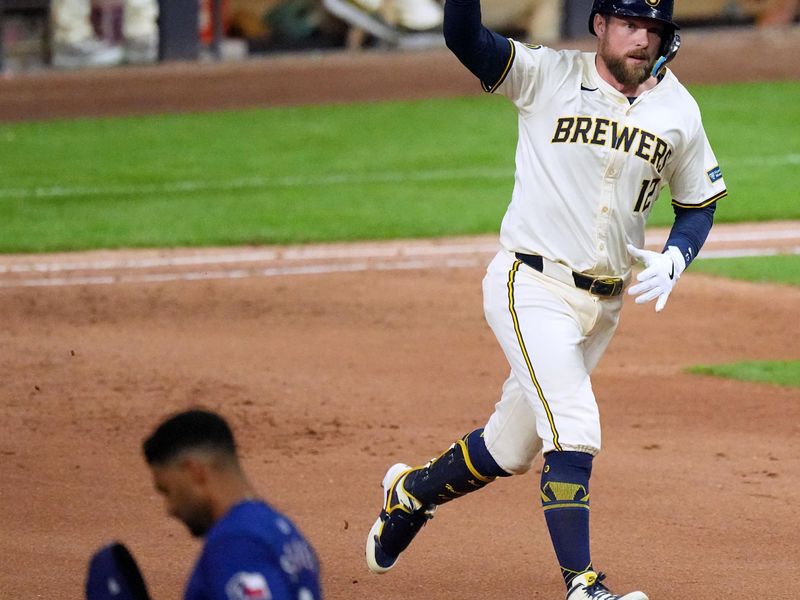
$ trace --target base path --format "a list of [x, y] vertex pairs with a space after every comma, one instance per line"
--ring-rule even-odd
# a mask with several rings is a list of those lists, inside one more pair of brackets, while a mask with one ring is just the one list
[[[382, 473], [398, 459], [420, 465], [489, 417], [508, 367], [483, 318], [480, 283], [493, 238], [180, 252], [98, 253], [0, 258], [1, 368], [4, 383], [0, 398], [0, 476], [3, 480], [0, 589], [3, 597], [80, 597], [89, 553], [110, 539], [122, 539], [137, 555], [155, 598], [178, 598], [199, 546], [178, 522], [168, 519], [141, 457], [140, 442], [166, 413], [198, 404], [228, 416], [240, 437], [246, 467], [263, 496], [291, 514], [320, 551], [326, 597], [339, 600], [388, 599], [556, 599], [564, 594], [537, 497], [539, 458], [530, 474], [496, 482], [486, 490], [442, 508], [394, 570], [383, 577], [369, 574], [362, 556], [365, 536], [380, 507]], [[750, 359], [798, 359], [800, 345], [792, 327], [800, 298], [798, 287], [750, 284], [702, 276], [689, 270], [661, 314], [627, 300], [619, 332], [593, 377], [603, 422], [604, 449], [596, 461], [591, 493], [594, 560], [619, 590], [640, 587], [658, 600], [780, 598], [786, 582], [799, 576], [792, 523], [800, 500], [800, 425], [795, 418], [800, 390], [686, 374], [687, 366]], [[797, 247], [798, 224], [782, 223], [759, 228], [717, 227], [708, 252]], [[648, 238], [655, 248], [666, 232], [654, 231]], [[233, 270], [243, 275], [221, 279], [213, 274]], [[209, 277], [175, 277], [189, 271]]]
[[[26, 255], [0, 255], [0, 288], [87, 285], [235, 279], [348, 272], [410, 270], [436, 268], [474, 268], [484, 266], [499, 248], [496, 234], [471, 237], [292, 246], [162, 249]], [[790, 254], [800, 254], [800, 222], [778, 221], [757, 224], [715, 225], [701, 253], [704, 258]], [[648, 249], [661, 250], [669, 229], [655, 228], [647, 231], [645, 243]]]

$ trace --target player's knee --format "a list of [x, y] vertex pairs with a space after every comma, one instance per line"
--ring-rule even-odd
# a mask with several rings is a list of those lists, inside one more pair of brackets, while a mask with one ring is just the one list
[[512, 474], [498, 464], [489, 450], [486, 445], [484, 437], [484, 429], [480, 428], [473, 431], [464, 437], [466, 445], [466, 455], [478, 473], [485, 477], [504, 477]]
[[531, 468], [533, 463], [533, 459], [529, 460], [521, 460], [518, 458], [509, 458], [502, 463], [501, 466], [505, 471], [511, 475], [520, 475], [528, 472]]
[[511, 475], [518, 475], [526, 473], [530, 470], [534, 460], [540, 451], [542, 446], [540, 440], [532, 445], [516, 446], [505, 444], [499, 440], [487, 449], [497, 464], [507, 473]]

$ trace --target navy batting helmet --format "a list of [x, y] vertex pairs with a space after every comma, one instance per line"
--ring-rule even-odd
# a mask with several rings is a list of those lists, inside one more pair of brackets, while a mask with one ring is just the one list
[[676, 30], [680, 28], [672, 20], [674, 0], [594, 0], [588, 23], [590, 32], [595, 36], [594, 19], [595, 14], [648, 18], [664, 23], [666, 27], [659, 51], [660, 56], [652, 69], [652, 76], [659, 76], [666, 64], [674, 58], [681, 46], [681, 39]]
[[589, 31], [596, 36], [593, 22], [595, 14], [648, 18], [657, 20], [665, 24], [672, 31], [679, 28], [672, 20], [674, 0], [594, 0], [589, 19]]

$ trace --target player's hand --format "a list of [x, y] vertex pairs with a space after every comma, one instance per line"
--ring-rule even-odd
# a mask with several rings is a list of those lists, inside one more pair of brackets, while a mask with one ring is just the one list
[[637, 248], [628, 243], [627, 248], [631, 256], [644, 264], [645, 269], [636, 276], [639, 283], [629, 288], [628, 293], [636, 296], [636, 304], [642, 304], [657, 298], [655, 311], [659, 312], [663, 309], [674, 286], [686, 266], [685, 260], [677, 247], [669, 246], [662, 254]]

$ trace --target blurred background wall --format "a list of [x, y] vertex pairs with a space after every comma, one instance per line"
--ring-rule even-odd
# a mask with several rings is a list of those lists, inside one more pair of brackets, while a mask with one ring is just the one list
[[[315, 51], [327, 49], [424, 48], [444, 46], [441, 34], [442, 5], [440, 0], [0, 0], [0, 35], [3, 71], [6, 75], [55, 68], [70, 69], [189, 60], [237, 60], [274, 53]], [[546, 44], [587, 37], [586, 20], [592, 0], [482, 0], [484, 24], [500, 32], [527, 41]], [[798, 23], [800, 0], [677, 0], [674, 19], [684, 28], [756, 27], [761, 28], [790, 27]]]

